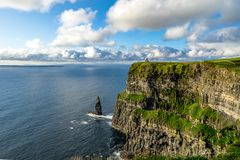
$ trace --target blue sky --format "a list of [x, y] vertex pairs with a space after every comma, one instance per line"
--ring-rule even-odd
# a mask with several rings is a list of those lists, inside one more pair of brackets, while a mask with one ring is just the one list
[[240, 0], [198, 0], [191, 2], [184, 0], [151, 0], [147, 1], [141, 0], [24, 0], [20, 3], [16, 0], [2, 0], [0, 3], [0, 59], [30, 60], [34, 57], [40, 57], [40, 60], [75, 60], [79, 61], [84, 60], [116, 60], [143, 59], [147, 57], [154, 60], [169, 59], [169, 58], [178, 60], [196, 58], [202, 58], [235, 57], [240, 56], [240, 17], [237, 10], [240, 6]]
[[[115, 2], [115, 0], [100, 1], [98, 0], [81, 0], [73, 4], [71, 3], [60, 4], [53, 7], [50, 11], [42, 13], [38, 11], [29, 12], [25, 12], [17, 10], [11, 9], [0, 9], [0, 20], [2, 23], [0, 26], [0, 34], [2, 35], [0, 38], [0, 47], [20, 47], [24, 46], [26, 41], [32, 39], [36, 37], [40, 38], [43, 42], [47, 43], [54, 39], [56, 33], [55, 33], [59, 25], [58, 18], [61, 13], [65, 10], [72, 9], [76, 10], [80, 8], [90, 8], [98, 11], [96, 17], [93, 22], [93, 27], [95, 28], [104, 27], [106, 24], [106, 14], [109, 9]], [[155, 44], [159, 45], [170, 46], [174, 45], [175, 47], [180, 49], [185, 47], [184, 40], [176, 41], [167, 41], [163, 40], [165, 29], [161, 29], [156, 31], [146, 31], [136, 30], [127, 32], [120, 32], [112, 36], [112, 39], [118, 42], [118, 45], [123, 45], [130, 46], [136, 44], [142, 45], [147, 44]]]
[[20, 47], [24, 45], [27, 40], [37, 37], [41, 39], [45, 42], [49, 42], [54, 39], [56, 31], [59, 25], [58, 18], [61, 13], [65, 10], [72, 9], [87, 8], [91, 8], [94, 10], [98, 10], [98, 14], [96, 18], [94, 23], [95, 27], [105, 26], [105, 15], [110, 6], [114, 3], [114, 1], [108, 0], [107, 3], [99, 3], [98, 0], [81, 0], [74, 4], [70, 3], [60, 4], [54, 6], [48, 11], [43, 13], [38, 11], [26, 12], [13, 9], [6, 8], [0, 9], [0, 18], [1, 22], [0, 29], [0, 34], [2, 35], [0, 38], [1, 43], [1, 47], [11, 46], [16, 47], [14, 46]]

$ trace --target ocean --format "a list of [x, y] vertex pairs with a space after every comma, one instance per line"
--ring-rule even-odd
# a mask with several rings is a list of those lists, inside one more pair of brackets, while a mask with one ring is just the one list
[[[55, 66], [38, 66], [24, 67], [10, 66], [0, 67], [0, 159], [25, 160], [66, 160], [72, 157], [85, 156], [109, 157], [118, 151], [122, 144], [122, 138], [117, 131], [111, 127], [111, 120], [118, 92], [124, 90], [128, 72], [130, 65], [124, 64], [71, 64], [73, 65]], [[96, 117], [87, 113], [93, 111], [97, 95], [100, 96], [103, 109], [104, 116], [100, 117]]]

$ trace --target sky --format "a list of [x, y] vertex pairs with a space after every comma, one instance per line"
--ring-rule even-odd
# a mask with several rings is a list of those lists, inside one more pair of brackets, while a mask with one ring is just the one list
[[192, 1], [188, 0], [139, 0], [0, 0], [0, 60], [59, 61], [122, 61], [143, 60], [147, 58], [151, 60], [182, 61], [200, 59], [211, 59], [231, 57], [240, 57], [240, 16], [239, 12], [240, 4], [240, 0], [196, 0]]

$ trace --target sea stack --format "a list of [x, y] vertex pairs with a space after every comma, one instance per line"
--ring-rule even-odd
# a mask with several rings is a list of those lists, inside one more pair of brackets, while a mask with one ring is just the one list
[[102, 115], [102, 109], [101, 105], [100, 98], [101, 97], [97, 96], [95, 108], [95, 114], [98, 115]]

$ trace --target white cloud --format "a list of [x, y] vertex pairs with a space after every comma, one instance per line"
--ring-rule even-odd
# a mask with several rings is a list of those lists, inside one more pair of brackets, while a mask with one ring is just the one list
[[80, 24], [85, 24], [89, 23], [95, 18], [97, 11], [92, 11], [89, 9], [83, 9], [81, 8], [75, 11], [71, 9], [69, 10], [64, 11], [61, 15], [60, 20], [60, 21], [64, 27], [69, 27], [76, 26]]
[[163, 47], [156, 45], [145, 45], [143, 46], [134, 46], [132, 50], [129, 54], [131, 54], [140, 58], [141, 59], [145, 58], [143, 57], [148, 57], [150, 59], [169, 58], [173, 58], [180, 57], [182, 55], [182, 51], [180, 51], [176, 49], [169, 47]]
[[93, 30], [92, 28], [92, 24], [90, 23], [88, 24], [80, 25], [72, 27], [66, 27], [62, 26], [58, 29], [57, 36], [52, 43], [53, 46], [87, 46], [99, 44], [102, 45], [114, 45], [113, 41], [109, 41], [105, 38], [108, 36], [112, 34], [113, 33], [111, 29], [105, 28], [101, 28], [97, 30]]
[[2, 48], [4, 49], [0, 49], [0, 59], [3, 60], [44, 60], [42, 61], [49, 60], [57, 60], [64, 59], [64, 57], [67, 57], [67, 51], [59, 48], [40, 48], [36, 49], [26, 48], [19, 49], [11, 48]]
[[[112, 25], [117, 29], [121, 31], [127, 31], [133, 29], [145, 29], [149, 30], [156, 29], [166, 28], [174, 26], [182, 25], [188, 22], [193, 21], [205, 19], [206, 20], [210, 20], [214, 23], [232, 22], [236, 22], [240, 20], [239, 12], [240, 4], [240, 0], [194, 0], [194, 2], [189, 2], [189, 0], [127, 0], [118, 0], [110, 9], [107, 14], [108, 18], [108, 22]], [[220, 15], [217, 18], [216, 15]]]
[[56, 47], [52, 47], [35, 49], [16, 49], [10, 48], [0, 49], [0, 60], [25, 60], [46, 61], [70, 61], [68, 60], [75, 61], [100, 61], [111, 60], [118, 61], [127, 60], [125, 61], [134, 60], [142, 60], [146, 57], [153, 60], [173, 58], [177, 58], [182, 56], [183, 52], [173, 48], [167, 47], [163, 47], [155, 45], [146, 45], [144, 46], [135, 46], [131, 49], [127, 51], [120, 51], [114, 48], [102, 49], [94, 47], [84, 47], [77, 50], [69, 50], [61, 48]]
[[216, 42], [217, 43], [196, 42], [198, 43], [190, 44], [190, 50], [191, 51], [187, 52], [187, 56], [192, 57], [229, 57], [240, 56], [240, 48], [239, 43], [235, 42], [226, 42], [222, 43]]
[[240, 48], [239, 44], [240, 40], [240, 28], [236, 27], [229, 27], [225, 28], [219, 29], [209, 32], [206, 32], [206, 30], [202, 30], [201, 34], [196, 34], [195, 38], [189, 40], [192, 40], [188, 42], [188, 46], [190, 50], [187, 54], [190, 57], [207, 57], [212, 56], [223, 57], [227, 57], [240, 56]]
[[58, 61], [67, 61], [71, 60], [76, 61], [87, 61], [116, 60], [114, 61], [125, 60], [127, 61], [132, 60], [142, 60], [146, 57], [152, 60], [177, 60], [181, 59], [183, 60], [187, 60], [187, 58], [193, 58], [195, 59], [200, 57], [204, 58], [217, 57], [229, 57], [240, 56], [240, 48], [239, 44], [240, 40], [239, 29], [238, 27], [231, 27], [219, 29], [210, 32], [208, 27], [206, 27], [205, 23], [200, 23], [199, 25], [195, 25], [192, 29], [191, 33], [189, 33], [188, 42], [188, 48], [185, 50], [180, 50], [169, 47], [165, 47], [157, 45], [136, 45], [129, 49], [124, 47], [120, 50], [113, 47], [105, 49], [101, 49], [93, 46], [83, 47], [73, 50], [68, 50], [62, 47], [48, 46], [44, 46], [40, 39], [36, 38], [27, 42], [26, 45], [29, 48], [23, 49], [16, 49], [10, 48], [0, 49], [0, 59], [7, 60], [25, 60]]
[[10, 8], [18, 10], [27, 11], [37, 10], [43, 12], [44, 12], [48, 10], [54, 5], [58, 3], [62, 3], [67, 2], [67, 1], [73, 3], [77, 1], [75, 0], [1, 0], [0, 3], [0, 8]]
[[0, 59], [9, 59], [7, 60], [16, 59], [21, 59], [25, 57], [26, 57], [26, 55], [28, 51], [27, 49], [19, 49], [7, 48], [4, 48], [0, 49]]
[[64, 11], [61, 15], [60, 19], [61, 25], [58, 29], [56, 38], [55, 38], [51, 44], [53, 46], [80, 46], [101, 45], [113, 45], [116, 44], [112, 41], [107, 40], [106, 36], [107, 37], [115, 32], [111, 27], [107, 27], [109, 26], [95, 30], [93, 29], [91, 21], [95, 16], [97, 11], [93, 11], [89, 9], [81, 9], [74, 11], [75, 10], [70, 10]]
[[86, 53], [83, 55], [87, 58], [99, 58], [101, 56], [101, 52], [97, 52], [99, 51], [95, 48], [93, 47], [87, 47], [82, 50]]
[[119, 30], [126, 31], [136, 28], [141, 29], [156, 29], [174, 26], [175, 25], [181, 25], [195, 18], [209, 17], [214, 13], [220, 9], [221, 2], [218, 0], [194, 0], [194, 3], [190, 3], [189, 0], [129, 0], [118, 0], [110, 9], [108, 13], [108, 19], [109, 23]]
[[239, 0], [223, 0], [218, 3], [221, 3], [221, 7], [220, 12], [221, 16], [220, 19], [220, 23], [227, 22], [239, 22], [240, 18], [239, 14], [240, 2]]
[[36, 38], [32, 40], [26, 42], [26, 46], [29, 48], [34, 49], [39, 49], [43, 47], [43, 44], [40, 39]]
[[199, 37], [201, 37], [209, 28], [207, 24], [205, 23], [207, 22], [198, 22], [200, 23], [196, 23], [191, 29], [190, 33], [187, 38], [187, 39], [189, 42], [193, 42], [198, 41]]
[[208, 33], [207, 35], [200, 39], [200, 41], [209, 42], [240, 42], [240, 28], [236, 27], [226, 27], [228, 28], [224, 28]]
[[165, 39], [170, 40], [175, 40], [180, 39], [185, 37], [189, 34], [188, 30], [189, 26], [189, 23], [187, 23], [181, 26], [172, 27], [167, 29], [165, 35]]

